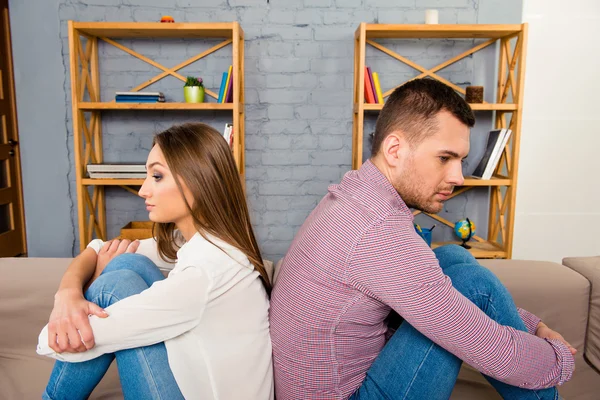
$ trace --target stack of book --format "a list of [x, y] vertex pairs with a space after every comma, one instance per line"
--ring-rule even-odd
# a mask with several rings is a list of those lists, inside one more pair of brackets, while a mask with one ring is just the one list
[[165, 100], [163, 92], [116, 92], [115, 100], [119, 103], [149, 103], [164, 102]]
[[220, 87], [219, 94], [217, 101], [219, 103], [229, 103], [233, 102], [233, 74], [232, 65], [230, 65], [227, 72], [223, 72], [222, 79]]
[[505, 129], [503, 128], [490, 131], [484, 154], [473, 173], [473, 177], [485, 180], [490, 180], [497, 166], [503, 152], [507, 144], [512, 132], [510, 129]]
[[146, 168], [144, 164], [118, 163], [106, 163], [104, 164], [87, 164], [87, 171], [90, 178], [97, 179], [104, 179], [108, 178], [115, 179], [146, 179]]
[[376, 72], [372, 72], [370, 67], [365, 67], [364, 74], [364, 92], [365, 102], [371, 104], [383, 104], [384, 102], [379, 80], [379, 76]]

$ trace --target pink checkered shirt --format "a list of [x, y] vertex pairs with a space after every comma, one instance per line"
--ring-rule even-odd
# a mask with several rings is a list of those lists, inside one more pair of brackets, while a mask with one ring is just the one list
[[[384, 320], [393, 309], [419, 331], [438, 344], [487, 375], [513, 385], [531, 389], [550, 387], [570, 380], [574, 367], [574, 360], [567, 347], [557, 340], [545, 340], [528, 333], [498, 324], [452, 287], [450, 279], [443, 273], [433, 252], [415, 232], [412, 213], [389, 182], [371, 162], [367, 161], [359, 170], [348, 172], [340, 184], [330, 186], [329, 192], [310, 215], [296, 236], [283, 262], [272, 296], [270, 317], [277, 399], [346, 399], [359, 388], [368, 369], [385, 344], [388, 328]], [[521, 308], [520, 313], [530, 333], [535, 332], [539, 319]]]

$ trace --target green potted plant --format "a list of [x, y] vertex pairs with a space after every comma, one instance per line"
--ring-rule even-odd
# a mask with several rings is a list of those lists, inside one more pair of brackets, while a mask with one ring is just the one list
[[203, 83], [202, 78], [197, 78], [188, 76], [186, 81], [184, 85], [184, 96], [185, 102], [190, 103], [200, 103], [204, 102], [205, 93], [205, 89]]

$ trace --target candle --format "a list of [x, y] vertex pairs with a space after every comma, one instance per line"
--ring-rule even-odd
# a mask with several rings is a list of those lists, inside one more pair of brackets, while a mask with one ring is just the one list
[[425, 11], [425, 23], [428, 24], [438, 24], [438, 10], [434, 9], [430, 9]]

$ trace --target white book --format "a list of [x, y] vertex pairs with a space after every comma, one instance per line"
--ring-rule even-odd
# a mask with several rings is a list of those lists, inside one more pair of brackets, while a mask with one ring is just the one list
[[146, 173], [124, 172], [90, 172], [89, 174], [90, 178], [95, 179], [104, 179], [108, 178], [113, 179], [146, 179]]
[[118, 162], [114, 163], [90, 164], [87, 165], [87, 170], [89, 173], [96, 172], [129, 172], [146, 173], [145, 164], [121, 163]]
[[230, 143], [231, 133], [232, 133], [233, 125], [230, 123], [226, 123], [223, 135], [224, 138], [228, 144]]
[[505, 147], [512, 132], [510, 129], [502, 129], [503, 133], [501, 135], [500, 142], [498, 146], [494, 149], [495, 153], [493, 153], [489, 163], [483, 175], [482, 179], [486, 180], [491, 179], [492, 175], [498, 164]]
[[123, 96], [155, 96], [164, 97], [164, 96], [163, 92], [116, 92], [116, 95]]
[[493, 157], [495, 149], [500, 146], [502, 139], [503, 134], [503, 130], [496, 129], [489, 132], [486, 146], [482, 157], [479, 163], [471, 175], [476, 178], [484, 179], [485, 173]]

